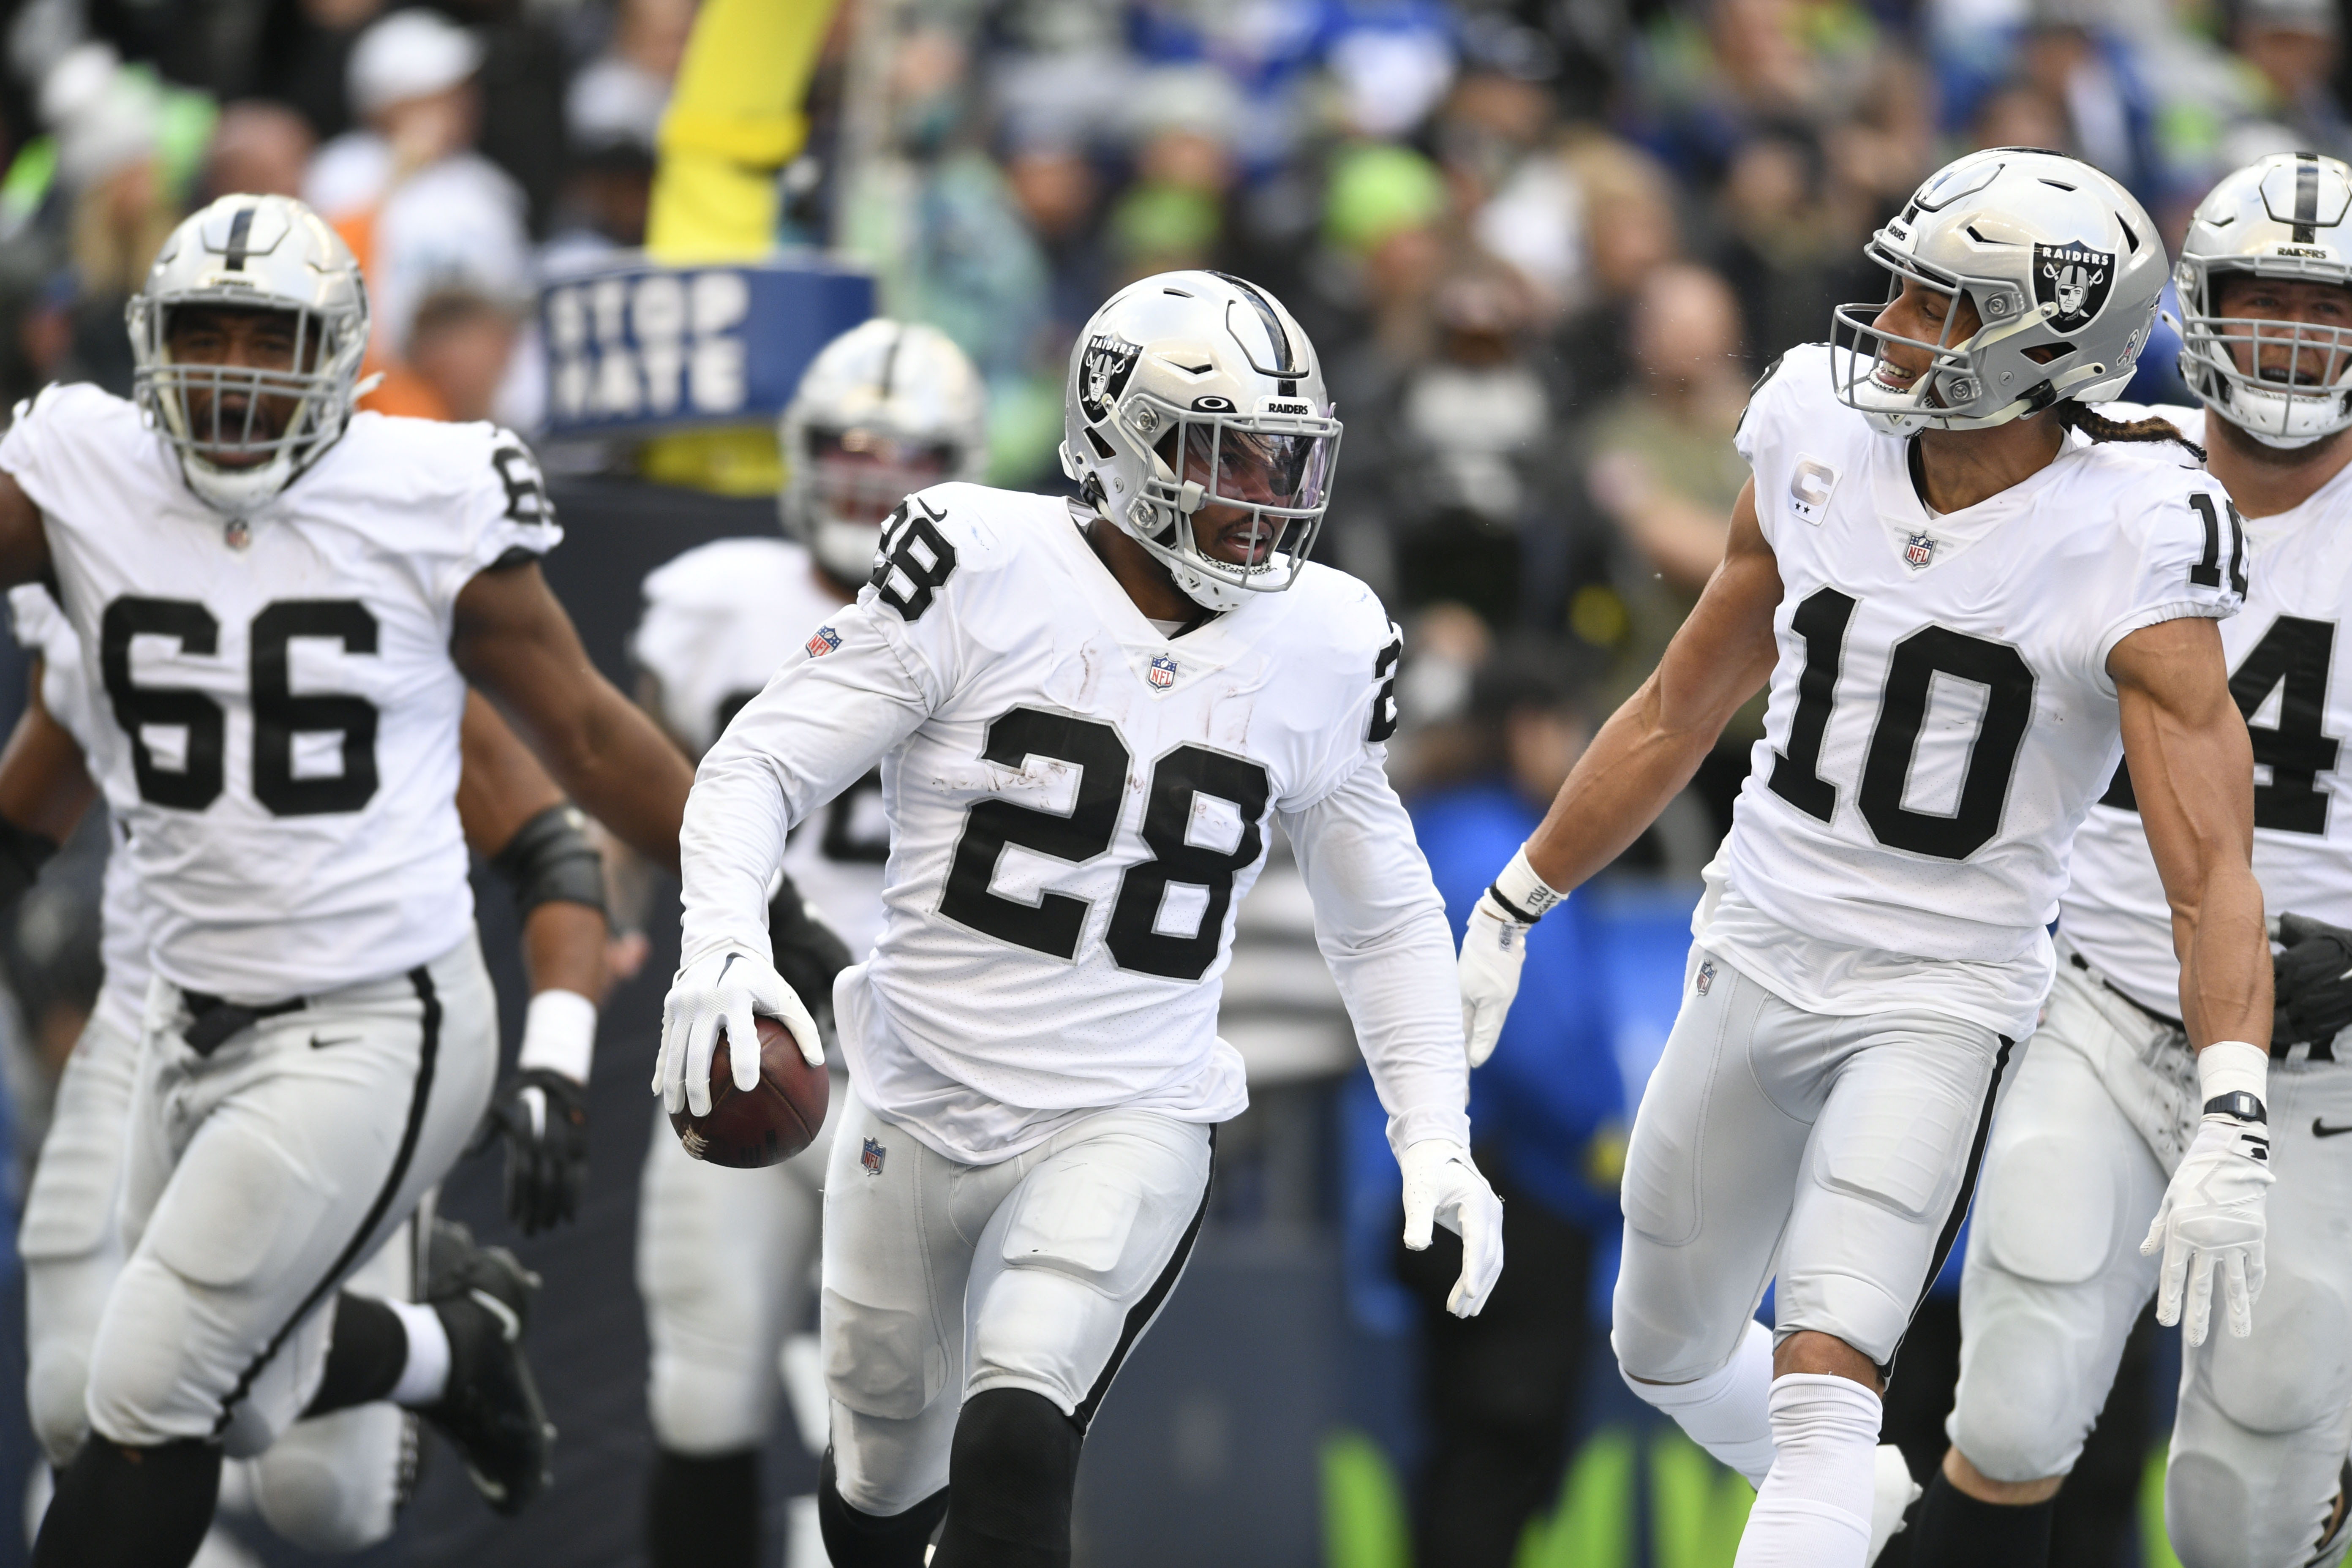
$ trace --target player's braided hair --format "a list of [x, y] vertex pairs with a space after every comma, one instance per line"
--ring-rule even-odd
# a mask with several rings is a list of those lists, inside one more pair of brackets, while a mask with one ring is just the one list
[[2101, 414], [2084, 403], [2071, 399], [2059, 405], [2055, 415], [2062, 429], [2079, 430], [2095, 442], [2173, 442], [2191, 452], [2201, 465], [2207, 458], [2205, 448], [2182, 435], [2172, 424], [2159, 417], [2152, 416], [2133, 421], [2116, 420]]

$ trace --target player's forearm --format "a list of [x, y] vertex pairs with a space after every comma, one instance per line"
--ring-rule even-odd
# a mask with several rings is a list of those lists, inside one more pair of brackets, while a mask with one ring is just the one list
[[533, 994], [551, 990], [569, 991], [601, 1005], [607, 984], [604, 956], [607, 932], [604, 912], [585, 904], [558, 900], [538, 904], [524, 920], [523, 949], [530, 989]]
[[2182, 1019], [2199, 1049], [2217, 1040], [2236, 1040], [2268, 1048], [2273, 1021], [2273, 968], [2265, 926], [2263, 892], [2249, 866], [2225, 860], [2210, 868], [2195, 908], [2176, 917], [2176, 930], [2187, 928], [2180, 942]]
[[656, 863], [674, 871], [679, 868], [679, 837], [686, 800], [694, 778], [688, 763], [652, 721], [601, 678], [591, 674], [594, 686], [575, 720], [544, 740], [541, 753], [562, 785], [579, 805], [623, 841]]
[[1718, 718], [1710, 713], [1697, 723], [1675, 724], [1667, 721], [1660, 676], [1655, 674], [1608, 721], [1571, 772], [1526, 848], [1530, 864], [1547, 885], [1563, 893], [1575, 889], [1622, 854], [1689, 782], [1714, 744], [1731, 709]]
[[738, 944], [763, 953], [768, 951], [767, 911], [770, 880], [780, 862], [792, 819], [775, 774], [761, 756], [730, 731], [705, 757], [687, 805], [678, 842], [681, 885], [681, 968], [717, 948]]
[[1453, 941], [1443, 904], [1412, 833], [1411, 822], [1377, 762], [1369, 763], [1324, 802], [1283, 817], [1315, 905], [1318, 942], [1346, 1005], [1381, 1102], [1390, 1115], [1390, 1139], [1395, 1150], [1432, 1137], [1468, 1144], [1467, 1081]]

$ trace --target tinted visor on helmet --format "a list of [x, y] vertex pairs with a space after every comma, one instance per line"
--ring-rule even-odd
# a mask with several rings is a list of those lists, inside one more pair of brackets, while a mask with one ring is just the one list
[[[1247, 428], [1223, 421], [1186, 422], [1181, 426], [1181, 484], [1199, 487], [1199, 503], [1193, 510], [1196, 546], [1208, 559], [1251, 570], [1265, 567], [1276, 553], [1302, 557], [1326, 506], [1337, 441], [1336, 434], [1284, 433]], [[1247, 514], [1246, 526], [1235, 527], [1234, 519], [1202, 515], [1204, 509], [1234, 508]]]
[[956, 470], [960, 449], [951, 442], [908, 440], [866, 427], [831, 429], [812, 426], [807, 432], [804, 453], [796, 455], [810, 465], [811, 492], [820, 514], [840, 521], [878, 525], [905, 496], [936, 484]]

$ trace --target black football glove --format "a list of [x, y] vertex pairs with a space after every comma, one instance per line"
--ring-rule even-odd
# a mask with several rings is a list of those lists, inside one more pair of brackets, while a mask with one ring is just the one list
[[855, 961], [845, 942], [816, 913], [787, 877], [769, 909], [772, 966], [800, 999], [818, 1026], [829, 1050], [834, 1045], [833, 986], [835, 976]]
[[2273, 1051], [2302, 1041], [2326, 1042], [2352, 1023], [2352, 931], [2289, 911], [2280, 916], [2277, 940], [2284, 949], [2274, 955], [2274, 1012], [2272, 1044]]
[[575, 1218], [588, 1179], [587, 1114], [583, 1086], [564, 1074], [543, 1067], [519, 1070], [501, 1089], [490, 1111], [489, 1123], [503, 1134], [506, 1142], [505, 1202], [509, 1219], [527, 1237]]

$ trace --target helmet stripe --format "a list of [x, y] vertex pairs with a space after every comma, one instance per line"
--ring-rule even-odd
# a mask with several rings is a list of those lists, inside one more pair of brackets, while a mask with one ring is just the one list
[[248, 247], [251, 229], [257, 207], [247, 206], [239, 210], [233, 219], [228, 237], [225, 265], [227, 269], [243, 270], [250, 251]]
[[2315, 160], [2306, 158], [2297, 161], [2293, 236], [2295, 244], [2311, 244], [2315, 240], [2315, 226], [2317, 216], [2319, 168]]
[[893, 395], [892, 384], [896, 359], [907, 334], [907, 328], [901, 324], [894, 332], [889, 345], [884, 356], [879, 377], [879, 389], [882, 398], [887, 402]]
[[1298, 374], [1291, 346], [1280, 320], [1270, 304], [1255, 287], [1238, 277], [1221, 273], [1214, 275], [1225, 279], [1242, 292], [1262, 320], [1275, 354], [1273, 368], [1277, 374], [1287, 375]]

